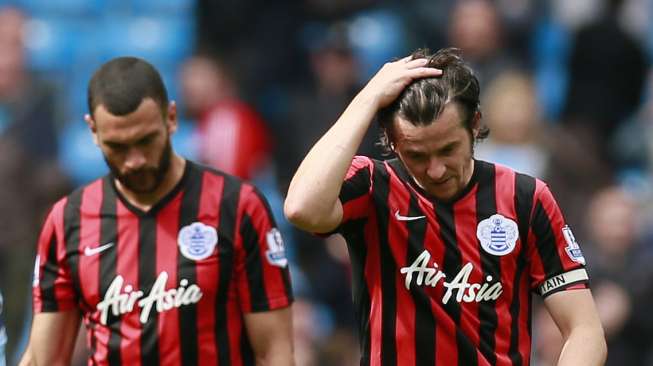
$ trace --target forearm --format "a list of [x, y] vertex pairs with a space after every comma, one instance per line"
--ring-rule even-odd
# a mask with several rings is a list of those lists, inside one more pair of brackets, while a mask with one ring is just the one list
[[28, 345], [24, 353], [19, 362], [18, 366], [34, 366], [37, 364], [36, 363], [32, 355], [30, 346]]
[[259, 359], [257, 361], [257, 366], [295, 366], [294, 355], [293, 357], [292, 349], [288, 347], [283, 347], [276, 350], [270, 350], [265, 358]]
[[583, 327], [579, 326], [570, 332], [570, 334], [566, 337], [560, 357], [558, 362], [558, 366], [597, 366], [604, 365], [607, 355], [607, 348], [601, 327], [600, 328], [588, 326]]
[[337, 203], [341, 186], [347, 171], [356, 152], [376, 112], [377, 108], [373, 99], [368, 97], [362, 92], [353, 100], [337, 121], [330, 129], [312, 148], [299, 167], [291, 182], [285, 204], [286, 215], [296, 225], [306, 230], [314, 231], [319, 228], [320, 223], [330, 219], [329, 215], [334, 212], [334, 207]]

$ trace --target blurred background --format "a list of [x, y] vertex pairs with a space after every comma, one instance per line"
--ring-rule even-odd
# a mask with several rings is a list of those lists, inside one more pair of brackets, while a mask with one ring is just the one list
[[[86, 86], [93, 70], [114, 56], [131, 55], [146, 58], [162, 72], [171, 97], [178, 102], [182, 124], [173, 141], [179, 153], [255, 182], [270, 200], [289, 252], [297, 301], [294, 305], [297, 365], [357, 365], [359, 356], [350, 291], [350, 270], [344, 241], [338, 235], [325, 239], [294, 231], [282, 217], [282, 201], [291, 177], [305, 153], [336, 119], [352, 97], [384, 62], [407, 54], [417, 47], [459, 46], [481, 80], [483, 117], [492, 131], [490, 139], [476, 147], [476, 157], [499, 162], [548, 181], [588, 259], [592, 285], [609, 344], [609, 365], [653, 365], [653, 241], [653, 83], [650, 62], [653, 51], [653, 0], [411, 0], [163, 0], [0, 0], [0, 287], [5, 296], [9, 364], [15, 364], [25, 345], [31, 312], [29, 290], [37, 235], [47, 209], [59, 197], [107, 171], [82, 117], [86, 111]], [[534, 308], [534, 366], [554, 365], [560, 350], [561, 336], [538, 302]], [[361, 148], [361, 153], [382, 157], [375, 144], [379, 130], [372, 128]], [[82, 337], [78, 358], [83, 359], [84, 350]]]

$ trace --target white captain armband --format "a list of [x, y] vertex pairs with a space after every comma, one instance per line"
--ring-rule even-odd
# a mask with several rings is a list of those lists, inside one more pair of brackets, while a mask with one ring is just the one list
[[544, 297], [567, 287], [571, 285], [588, 281], [589, 277], [586, 270], [584, 268], [580, 268], [574, 270], [557, 275], [547, 279], [538, 287], [538, 291], [541, 296]]

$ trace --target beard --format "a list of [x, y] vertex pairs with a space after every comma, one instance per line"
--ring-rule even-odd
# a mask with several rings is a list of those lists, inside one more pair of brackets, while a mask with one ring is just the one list
[[104, 156], [104, 159], [110, 170], [113, 177], [119, 181], [122, 186], [135, 193], [140, 194], [146, 194], [154, 192], [160, 186], [169, 170], [171, 161], [172, 150], [170, 141], [168, 137], [161, 156], [156, 166], [146, 166], [137, 170], [123, 173]]

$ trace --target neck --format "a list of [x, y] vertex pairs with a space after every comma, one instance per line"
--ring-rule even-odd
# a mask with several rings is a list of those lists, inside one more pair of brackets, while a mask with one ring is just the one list
[[186, 160], [174, 153], [173, 154], [168, 171], [160, 184], [153, 192], [145, 193], [139, 193], [131, 191], [121, 184], [118, 180], [114, 180], [117, 189], [131, 205], [143, 211], [147, 211], [158, 202], [176, 186], [183, 176], [186, 164]]

